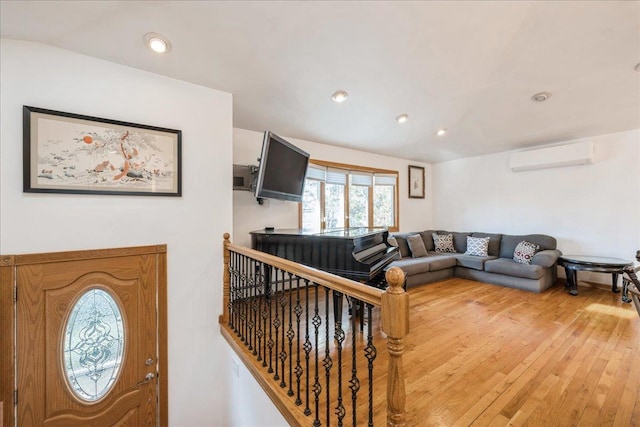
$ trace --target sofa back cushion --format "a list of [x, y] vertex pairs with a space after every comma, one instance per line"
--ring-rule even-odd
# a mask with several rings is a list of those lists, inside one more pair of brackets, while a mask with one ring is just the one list
[[488, 254], [490, 256], [498, 256], [500, 253], [500, 247], [502, 236], [502, 234], [495, 234], [479, 232], [472, 233], [472, 237], [489, 237]]
[[434, 242], [431, 234], [437, 232], [434, 230], [426, 230], [419, 233], [422, 237], [425, 247], [427, 251], [435, 251], [435, 247]]
[[519, 235], [506, 235], [502, 235], [499, 257], [502, 258], [513, 258], [515, 249], [518, 244], [523, 241], [527, 241], [539, 245], [541, 250], [556, 249], [557, 242], [555, 238], [547, 235], [541, 234]]
[[407, 238], [410, 235], [416, 233], [394, 233], [392, 236], [394, 237], [397, 243], [398, 250], [402, 258], [406, 258], [407, 257], [411, 258], [411, 253], [410, 249], [408, 245]]

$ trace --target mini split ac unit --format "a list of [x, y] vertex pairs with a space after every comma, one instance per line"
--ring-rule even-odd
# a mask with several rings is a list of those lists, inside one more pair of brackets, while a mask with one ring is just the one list
[[513, 172], [577, 165], [593, 164], [595, 161], [593, 141], [584, 141], [574, 143], [531, 150], [517, 152], [511, 153], [509, 165]]

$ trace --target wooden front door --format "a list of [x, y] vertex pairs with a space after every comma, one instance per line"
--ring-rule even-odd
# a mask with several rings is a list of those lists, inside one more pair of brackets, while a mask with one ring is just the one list
[[[166, 246], [153, 247], [84, 251], [16, 257], [17, 313], [17, 422], [19, 426], [146, 426], [159, 424], [159, 366], [166, 368], [166, 360], [160, 360], [158, 325], [164, 316], [158, 317], [158, 275], [167, 274], [164, 259]], [[160, 248], [160, 254], [148, 252]]]

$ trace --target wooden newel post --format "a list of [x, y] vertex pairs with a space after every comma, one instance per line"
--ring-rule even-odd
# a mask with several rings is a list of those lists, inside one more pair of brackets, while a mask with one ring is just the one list
[[409, 295], [404, 291], [403, 286], [405, 278], [404, 272], [399, 267], [391, 267], [386, 274], [386, 279], [389, 286], [382, 296], [382, 328], [387, 336], [387, 344], [389, 356], [387, 387], [387, 426], [392, 427], [404, 426], [406, 418], [406, 396], [403, 363], [404, 344], [403, 339], [409, 332]]
[[224, 233], [223, 238], [224, 238], [223, 247], [223, 292], [223, 310], [219, 320], [221, 324], [222, 323], [228, 324], [229, 320], [230, 284], [230, 275], [229, 270], [230, 256], [230, 252], [228, 248], [230, 244], [230, 233]]

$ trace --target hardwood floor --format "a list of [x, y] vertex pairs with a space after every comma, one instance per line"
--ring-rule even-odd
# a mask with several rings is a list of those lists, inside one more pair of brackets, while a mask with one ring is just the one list
[[[406, 387], [407, 426], [640, 426], [640, 319], [632, 304], [622, 304], [619, 294], [597, 288], [581, 287], [579, 297], [570, 296], [561, 284], [538, 294], [460, 279], [451, 280], [410, 288], [410, 332], [405, 341], [404, 364]], [[322, 383], [322, 393], [319, 397], [318, 408], [321, 425], [337, 425], [335, 414], [339, 393], [338, 356], [332, 320], [328, 326], [323, 322], [320, 328], [318, 360], [312, 351], [309, 368], [302, 377], [299, 391], [304, 403], [299, 406], [293, 403], [297, 389], [293, 368], [298, 357], [295, 344], [285, 362], [278, 361], [277, 355], [286, 348], [283, 328], [279, 331], [280, 342], [270, 354], [262, 340], [263, 356], [286, 383], [283, 388], [252, 355], [244, 362], [267, 377], [279, 399], [302, 425], [311, 425], [316, 413], [315, 401], [305, 399], [307, 388], [311, 389], [316, 366]], [[386, 396], [388, 355], [385, 337], [381, 331], [380, 308], [374, 308], [372, 321], [374, 342], [377, 349], [373, 378], [373, 416], [376, 426], [386, 426]], [[348, 383], [352, 367], [351, 356], [353, 325], [346, 309], [342, 312], [342, 326], [345, 333], [344, 352], [342, 356], [342, 393], [346, 410], [345, 425], [352, 425], [353, 408]], [[357, 404], [357, 425], [366, 425], [368, 410], [368, 381], [366, 360], [362, 357], [367, 336], [356, 327], [357, 370], [361, 383]], [[330, 377], [330, 406], [326, 405], [326, 373], [322, 362], [327, 342], [333, 362]], [[329, 313], [328, 318], [333, 319], [332, 300], [327, 310], [325, 292], [319, 292], [319, 313]], [[271, 303], [273, 316], [282, 309], [279, 298], [274, 298]], [[307, 402], [313, 413], [308, 416], [302, 414]], [[292, 314], [281, 315], [286, 326]], [[240, 351], [247, 352], [246, 344], [238, 344]], [[311, 382], [306, 386], [307, 371]], [[304, 335], [305, 322], [300, 327]]]
[[[579, 296], [571, 297], [560, 284], [541, 294], [531, 293], [459, 279], [453, 279], [411, 289], [411, 331], [406, 342], [404, 363], [406, 378], [408, 426], [489, 426], [518, 425], [541, 426], [640, 426], [640, 319], [631, 304], [622, 304], [620, 295], [599, 289], [581, 287]], [[384, 380], [384, 375], [379, 375], [376, 382]], [[377, 348], [384, 349], [381, 341]]]

